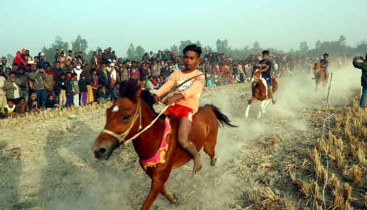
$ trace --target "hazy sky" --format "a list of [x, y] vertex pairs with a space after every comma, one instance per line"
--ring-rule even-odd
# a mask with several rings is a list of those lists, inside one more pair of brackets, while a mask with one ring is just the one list
[[1, 34], [0, 56], [9, 53], [15, 55], [16, 51], [23, 48], [30, 49], [32, 55], [38, 53], [43, 46], [50, 46], [56, 36], [61, 36], [64, 41], [70, 42], [80, 35], [88, 41], [90, 49], [94, 49], [98, 46], [105, 48], [111, 46], [119, 56], [124, 56], [130, 43], [143, 46], [146, 51], [168, 48], [174, 44], [179, 45], [180, 40], [201, 41], [202, 44], [214, 47], [217, 39], [227, 39], [232, 48], [241, 48], [247, 45], [251, 46], [256, 40], [260, 42], [261, 47], [273, 47], [285, 50], [298, 49], [300, 42], [307, 41], [310, 48], [314, 48], [317, 40], [337, 40], [341, 34], [346, 36], [348, 45], [355, 46], [358, 41], [367, 40], [367, 1], [325, 0], [228, 0], [183, 0], [179, 1], [171, 0], [137, 0], [133, 1], [119, 0], [54, 0], [0, 0]]

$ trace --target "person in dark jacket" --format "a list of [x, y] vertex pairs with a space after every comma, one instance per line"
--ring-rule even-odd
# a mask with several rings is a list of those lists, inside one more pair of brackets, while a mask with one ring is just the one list
[[109, 87], [110, 81], [110, 74], [109, 72], [106, 64], [102, 64], [102, 68], [100, 69], [98, 73], [99, 83], [104, 86]]
[[65, 106], [66, 104], [66, 81], [65, 74], [61, 72], [59, 80], [57, 81], [55, 86], [56, 94], [58, 95], [59, 99], [59, 105], [61, 106]]
[[50, 95], [49, 93], [48, 98], [46, 102], [46, 109], [52, 109], [52, 110], [58, 107], [59, 107], [59, 106], [51, 93]]
[[72, 77], [72, 75], [69, 71], [66, 75], [66, 81], [65, 79], [66, 89], [66, 107], [71, 107], [71, 106], [73, 103], [73, 92], [71, 83]]
[[87, 105], [88, 90], [87, 87], [86, 75], [83, 73], [82, 73], [79, 81], [78, 81], [80, 96], [80, 105], [83, 106]]
[[365, 108], [365, 104], [367, 96], [367, 60], [367, 55], [366, 53], [366, 57], [360, 56], [354, 58], [353, 63], [354, 67], [362, 70], [361, 84], [362, 88], [362, 95], [360, 101], [360, 106], [361, 108]]

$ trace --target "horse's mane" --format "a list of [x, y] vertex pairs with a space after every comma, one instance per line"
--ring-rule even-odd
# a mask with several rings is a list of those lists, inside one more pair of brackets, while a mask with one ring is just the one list
[[[129, 99], [134, 102], [137, 102], [136, 93], [140, 90], [141, 86], [138, 80], [127, 80], [129, 81], [124, 81], [120, 83], [120, 97], [125, 97]], [[154, 98], [151, 94], [149, 90], [142, 90], [140, 96], [140, 97], [145, 103], [152, 111], [156, 116], [157, 114], [154, 109], [153, 106], [155, 102]]]

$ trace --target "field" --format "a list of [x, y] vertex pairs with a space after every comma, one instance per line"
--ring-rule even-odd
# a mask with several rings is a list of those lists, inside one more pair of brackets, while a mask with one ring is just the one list
[[[159, 196], [151, 209], [222, 209], [343, 209], [367, 209], [367, 159], [367, 111], [358, 109], [360, 71], [350, 68], [334, 72], [330, 100], [330, 113], [326, 109], [326, 90], [314, 91], [314, 82], [311, 75], [279, 79], [279, 91], [274, 94], [278, 104], [268, 106], [267, 113], [260, 119], [255, 119], [261, 103], [256, 103], [252, 106], [249, 119], [245, 119], [246, 102], [251, 97], [249, 84], [230, 85], [205, 90], [202, 95], [201, 104], [212, 103], [219, 107], [240, 128], [230, 129], [220, 129], [216, 150], [218, 157], [218, 165], [211, 167], [207, 156], [203, 154], [204, 168], [197, 176], [191, 177], [192, 162], [172, 173], [168, 182], [168, 188], [180, 198], [179, 205], [171, 205], [163, 196]], [[99, 161], [94, 158], [91, 148], [94, 140], [104, 126], [105, 121], [104, 112], [106, 106], [101, 106], [61, 112], [47, 112], [37, 116], [0, 121], [1, 136], [0, 141], [0, 209], [50, 209], [54, 210], [75, 209], [139, 209], [150, 188], [150, 181], [139, 166], [137, 157], [131, 145], [118, 149], [108, 161]], [[323, 121], [330, 115], [329, 120]]]

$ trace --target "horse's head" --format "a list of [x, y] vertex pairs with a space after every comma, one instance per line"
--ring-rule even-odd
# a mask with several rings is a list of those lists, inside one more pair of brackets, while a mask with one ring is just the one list
[[253, 69], [253, 79], [255, 82], [259, 82], [261, 77], [261, 70], [259, 66], [254, 66]]
[[314, 70], [316, 73], [316, 74], [320, 72], [322, 70], [321, 65], [321, 63], [320, 62], [316, 62], [314, 65]]
[[[114, 102], [112, 106], [106, 110], [106, 118], [107, 116], [106, 124], [104, 130], [97, 138], [94, 143], [93, 148], [94, 153], [96, 158], [105, 160], [109, 158], [113, 151], [121, 145], [125, 141], [125, 137], [130, 136], [137, 133], [140, 128], [139, 121], [141, 124], [141, 102], [140, 98], [142, 94], [142, 90], [141, 86], [137, 80], [131, 80], [121, 83], [120, 93], [120, 97], [116, 100]], [[152, 99], [151, 105], [153, 105], [154, 99]]]

